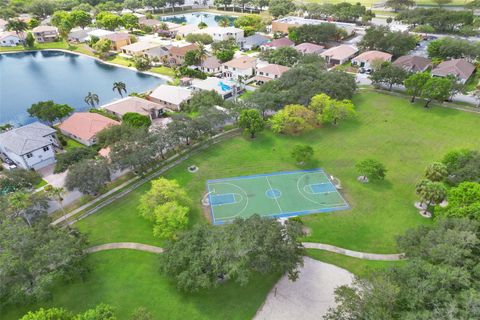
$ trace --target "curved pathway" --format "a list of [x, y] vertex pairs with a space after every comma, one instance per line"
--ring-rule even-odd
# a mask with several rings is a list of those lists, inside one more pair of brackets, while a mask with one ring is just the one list
[[148, 252], [155, 253], [161, 253], [163, 252], [163, 248], [155, 246], [138, 243], [128, 242], [120, 242], [116, 243], [111, 243], [94, 246], [86, 249], [85, 252], [88, 253], [92, 253], [102, 251], [118, 249], [129, 249]]
[[[396, 261], [404, 258], [404, 254], [377, 254], [354, 251], [326, 244], [318, 243], [304, 242], [303, 244], [306, 249], [316, 249], [323, 250], [343, 255], [366, 260]], [[119, 242], [117, 243], [111, 243], [94, 246], [86, 249], [85, 253], [92, 253], [102, 251], [118, 249], [129, 249], [155, 253], [163, 253], [163, 248], [155, 246], [138, 243], [128, 242]]]

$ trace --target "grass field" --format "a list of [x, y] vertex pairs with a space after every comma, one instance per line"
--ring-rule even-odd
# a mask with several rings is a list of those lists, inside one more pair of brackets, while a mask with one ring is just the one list
[[[421, 217], [412, 206], [415, 199], [414, 186], [427, 164], [440, 158], [449, 150], [463, 147], [476, 148], [477, 141], [471, 137], [480, 137], [480, 115], [435, 106], [428, 110], [421, 107], [423, 103], [410, 104], [407, 98], [395, 97], [373, 92], [363, 92], [353, 98], [358, 110], [358, 118], [335, 127], [320, 128], [298, 137], [289, 137], [263, 132], [253, 141], [246, 137], [237, 137], [214, 146], [167, 172], [166, 177], [177, 180], [191, 196], [196, 205], [192, 208], [190, 224], [207, 223], [200, 202], [206, 190], [205, 183], [210, 179], [299, 169], [290, 156], [290, 149], [297, 143], [311, 144], [315, 151], [314, 160], [300, 169], [320, 167], [341, 179], [344, 193], [352, 209], [330, 214], [325, 213], [306, 216], [302, 219], [312, 232], [306, 240], [327, 243], [355, 250], [385, 253], [396, 252], [395, 236], [412, 227], [432, 222]], [[116, 307], [124, 320], [139, 304], [147, 307], [157, 318], [180, 319], [247, 319], [253, 315], [279, 275], [254, 279], [248, 287], [242, 288], [230, 283], [218, 289], [193, 295], [181, 295], [158, 272], [157, 257], [153, 254], [124, 250], [94, 253], [87, 259], [93, 270], [85, 282], [77, 281], [70, 284], [58, 284], [54, 291], [52, 300], [41, 304], [45, 306], [59, 305], [80, 311], [101, 302], [110, 303]], [[150, 187], [148, 183], [75, 225], [83, 232], [87, 233], [92, 245], [120, 241], [160, 245], [164, 243], [152, 237], [152, 225], [139, 216], [137, 209], [139, 198]], [[362, 277], [369, 268], [384, 268], [396, 263], [365, 261], [317, 250], [308, 250], [308, 254], [316, 259], [337, 265]], [[379, 183], [361, 184], [356, 179], [355, 163], [368, 157], [376, 158], [385, 164], [388, 170], [386, 180]], [[15, 319], [27, 309], [34, 309], [39, 306], [30, 306], [23, 309], [13, 308], [5, 314], [5, 319]], [[199, 166], [199, 172], [192, 174], [186, 170], [192, 164]]]
[[[476, 148], [476, 141], [471, 137], [480, 135], [480, 116], [451, 109], [436, 107], [427, 110], [421, 107], [421, 103], [411, 105], [406, 98], [395, 97], [373, 92], [364, 92], [355, 96], [354, 101], [358, 109], [358, 119], [341, 124], [337, 127], [324, 127], [298, 137], [288, 137], [274, 134], [267, 131], [262, 133], [253, 141], [245, 137], [238, 137], [215, 146], [196, 156], [187, 162], [167, 172], [166, 177], [178, 180], [191, 196], [196, 206], [192, 208], [191, 222], [205, 221], [200, 201], [206, 190], [205, 182], [210, 179], [299, 169], [289, 155], [292, 146], [299, 143], [309, 143], [315, 150], [315, 160], [300, 169], [321, 167], [329, 173], [341, 179], [344, 193], [352, 209], [336, 213], [305, 216], [303, 220], [312, 231], [307, 240], [332, 244], [354, 250], [384, 253], [396, 252], [395, 236], [402, 233], [407, 229], [431, 221], [420, 217], [412, 205], [415, 200], [414, 186], [428, 164], [439, 159], [449, 150], [462, 147]], [[159, 244], [151, 235], [151, 227], [137, 214], [138, 197], [150, 187], [146, 185], [78, 224], [79, 229], [91, 234], [92, 243], [141, 240], [146, 243]], [[354, 166], [357, 161], [370, 157], [380, 160], [388, 169], [386, 180], [378, 183], [362, 184], [356, 181], [357, 173]], [[199, 167], [198, 173], [191, 174], [185, 169], [193, 163]], [[111, 221], [116, 224], [115, 228], [109, 228]]]
[[128, 319], [133, 310], [140, 306], [145, 307], [154, 315], [154, 319], [203, 319], [207, 320], [224, 319], [251, 319], [264, 300], [268, 292], [280, 275], [260, 276], [255, 277], [248, 286], [242, 287], [233, 283], [229, 283], [216, 289], [192, 294], [180, 294], [176, 289], [158, 270], [159, 262], [156, 254], [127, 250], [117, 250], [96, 253], [89, 256], [87, 261], [92, 270], [86, 281], [78, 280], [66, 285], [60, 284], [54, 288], [51, 300], [40, 304], [12, 308], [1, 316], [1, 320], [13, 320], [18, 318], [29, 310], [35, 310], [41, 307], [60, 306], [79, 312], [103, 302], [114, 306], [119, 320]]

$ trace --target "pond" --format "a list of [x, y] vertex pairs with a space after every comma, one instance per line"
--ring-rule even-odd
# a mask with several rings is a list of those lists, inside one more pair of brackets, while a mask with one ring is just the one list
[[160, 78], [131, 70], [106, 64], [90, 57], [58, 51], [36, 51], [34, 52], [27, 52], [0, 54], [0, 123], [25, 124], [35, 121], [35, 118], [31, 118], [26, 111], [31, 105], [40, 101], [52, 100], [57, 103], [68, 104], [78, 111], [83, 111], [90, 108], [83, 100], [89, 92], [96, 93], [99, 97], [101, 105], [108, 103], [121, 98], [118, 92], [112, 90], [113, 83], [120, 81], [125, 83], [128, 93], [148, 91], [167, 81]]
[[160, 17], [160, 20], [163, 21], [181, 24], [197, 25], [201, 22], [203, 22], [209, 26], [218, 26], [218, 22], [223, 18], [226, 18], [230, 20], [230, 25], [233, 25], [233, 23], [236, 18], [231, 16], [225, 15], [221, 15], [203, 12], [194, 12], [192, 13], [181, 14], [175, 15], [169, 15]]

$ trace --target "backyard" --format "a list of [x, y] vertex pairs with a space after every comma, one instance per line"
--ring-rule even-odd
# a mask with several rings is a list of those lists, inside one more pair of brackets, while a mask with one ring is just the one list
[[[457, 148], [476, 148], [476, 140], [471, 137], [480, 135], [479, 115], [437, 106], [425, 110], [422, 103], [410, 104], [407, 98], [365, 91], [356, 95], [353, 99], [358, 111], [357, 119], [342, 123], [336, 127], [326, 126], [296, 137], [277, 135], [265, 130], [252, 140], [245, 136], [237, 137], [214, 146], [167, 172], [164, 177], [177, 180], [187, 191], [194, 203], [190, 216], [190, 224], [207, 223], [200, 201], [206, 190], [206, 180], [298, 169], [320, 168], [340, 179], [343, 187], [342, 193], [352, 209], [334, 213], [321, 213], [301, 217], [310, 232], [305, 241], [326, 243], [354, 250], [381, 253], [396, 253], [395, 236], [409, 228], [432, 222], [421, 217], [413, 207], [415, 199], [414, 185], [420, 179], [427, 164], [440, 159], [447, 151]], [[158, 257], [149, 253], [118, 250], [93, 254], [87, 258], [92, 270], [86, 281], [76, 281], [70, 284], [58, 283], [51, 301], [39, 304], [45, 306], [63, 306], [79, 311], [101, 302], [109, 303], [117, 307], [122, 319], [126, 319], [133, 310], [142, 304], [158, 318], [223, 319], [250, 319], [280, 275], [261, 276], [242, 288], [230, 283], [214, 290], [193, 295], [181, 295], [158, 271]], [[79, 229], [87, 234], [91, 245], [113, 242], [137, 242], [161, 246], [165, 243], [153, 237], [151, 224], [139, 216], [137, 209], [139, 197], [150, 188], [148, 183], [76, 224]], [[308, 249], [309, 256], [344, 268], [362, 277], [367, 267], [384, 268], [394, 263], [366, 261]], [[355, 163], [366, 158], [374, 158], [384, 163], [388, 170], [386, 181], [363, 184], [357, 181]], [[315, 153], [313, 161], [302, 167], [296, 166], [290, 155], [292, 147], [299, 143], [312, 145]], [[15, 319], [29, 307], [6, 314], [6, 319]], [[193, 164], [199, 167], [198, 173], [188, 173], [187, 167]], [[438, 138], [448, 134], [448, 139]]]

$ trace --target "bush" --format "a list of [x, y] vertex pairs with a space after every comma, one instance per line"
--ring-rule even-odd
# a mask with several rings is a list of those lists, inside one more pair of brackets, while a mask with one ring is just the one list
[[366, 177], [370, 180], [382, 180], [385, 178], [386, 172], [387, 171], [384, 165], [378, 161], [373, 159], [366, 159], [356, 164], [356, 168], [361, 175]]
[[123, 123], [134, 128], [147, 128], [152, 124], [151, 119], [147, 116], [132, 112], [127, 112], [122, 118]]
[[213, 38], [208, 34], [198, 33], [200, 34], [188, 34], [185, 39], [187, 42], [194, 43], [201, 43], [207, 45], [213, 43]]

